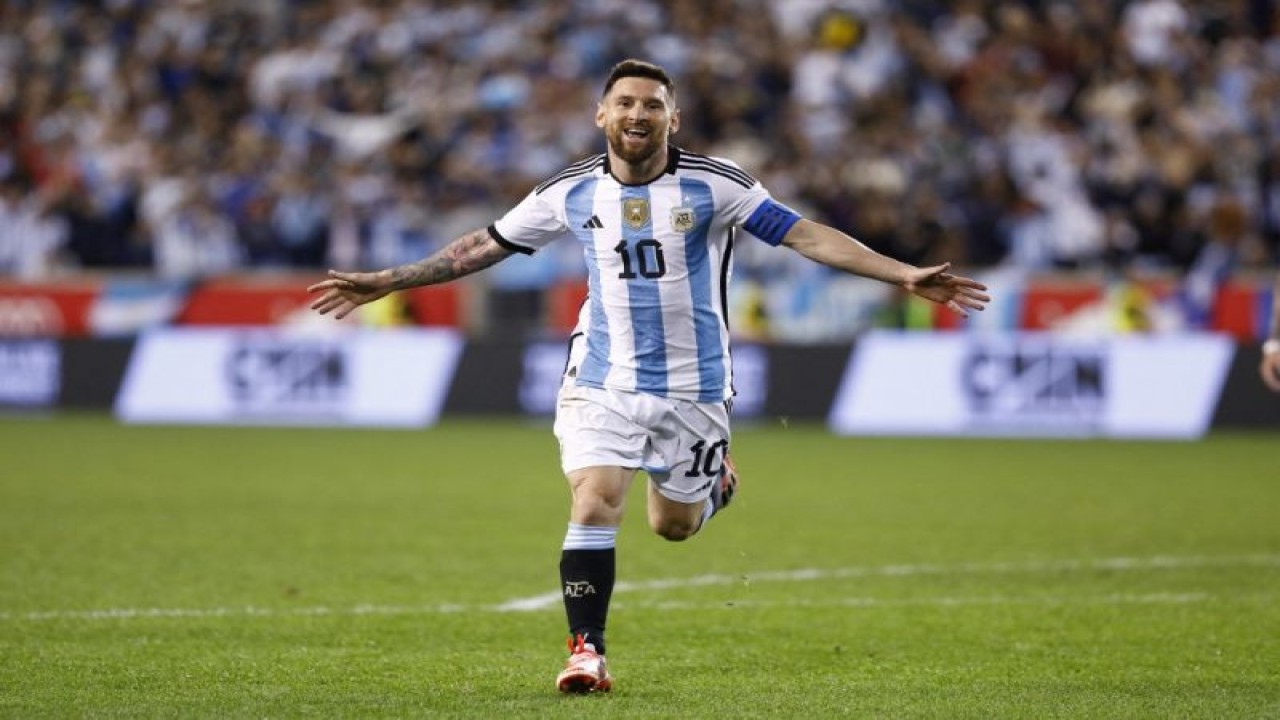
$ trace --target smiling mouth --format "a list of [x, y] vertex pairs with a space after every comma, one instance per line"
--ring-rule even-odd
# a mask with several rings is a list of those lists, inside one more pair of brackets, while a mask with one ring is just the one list
[[625, 137], [635, 139], [646, 139], [652, 132], [647, 128], [634, 127], [636, 128], [627, 128], [622, 133]]

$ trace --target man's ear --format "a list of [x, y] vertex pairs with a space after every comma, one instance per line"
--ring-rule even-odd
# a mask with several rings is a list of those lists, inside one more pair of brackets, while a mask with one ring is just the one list
[[680, 126], [680, 112], [678, 108], [672, 111], [669, 126], [669, 134], [673, 135], [677, 133]]
[[605, 109], [604, 102], [602, 101], [597, 104], [597, 111], [595, 117], [595, 125], [600, 128], [605, 128], [605, 118], [606, 114]]

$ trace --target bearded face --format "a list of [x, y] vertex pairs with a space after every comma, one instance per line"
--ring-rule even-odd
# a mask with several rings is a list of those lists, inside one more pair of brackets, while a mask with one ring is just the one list
[[612, 153], [627, 163], [641, 164], [657, 155], [667, 144], [669, 136], [678, 125], [678, 117], [666, 87], [657, 81], [638, 77], [627, 77], [618, 80], [600, 104], [597, 115], [597, 124], [603, 128]]
[[666, 132], [658, 130], [645, 121], [631, 122], [624, 120], [611, 123], [606, 130], [607, 139], [614, 154], [629, 163], [638, 164], [654, 156], [665, 143]]

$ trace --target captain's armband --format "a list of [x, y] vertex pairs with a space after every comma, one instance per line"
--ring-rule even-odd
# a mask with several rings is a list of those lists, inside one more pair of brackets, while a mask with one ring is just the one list
[[787, 232], [802, 218], [796, 212], [772, 199], [768, 199], [757, 208], [743, 225], [743, 229], [767, 243], [774, 246], [780, 245]]

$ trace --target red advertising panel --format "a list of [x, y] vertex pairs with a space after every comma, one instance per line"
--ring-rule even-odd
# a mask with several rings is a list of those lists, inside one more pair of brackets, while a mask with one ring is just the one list
[[1023, 291], [1021, 317], [1018, 327], [1024, 330], [1047, 330], [1052, 328], [1063, 319], [1088, 306], [1101, 302], [1103, 295], [1103, 288], [1099, 283], [1091, 282], [1061, 282], [1030, 283]]
[[308, 280], [304, 278], [263, 278], [240, 277], [208, 280], [193, 289], [184, 308], [175, 322], [182, 325], [273, 325], [287, 322], [290, 315], [306, 311], [311, 298], [306, 291]]
[[95, 279], [78, 279], [65, 282], [34, 283], [0, 282], [0, 337], [77, 337], [89, 334], [89, 312], [101, 290], [101, 283]]
[[588, 284], [583, 279], [559, 282], [548, 289], [547, 300], [547, 316], [550, 329], [567, 333], [573, 330], [577, 323], [582, 305], [586, 302], [588, 295]]
[[[315, 282], [318, 276], [303, 276], [247, 277], [225, 278], [206, 281], [193, 290], [185, 307], [176, 320], [179, 325], [254, 326], [289, 324], [303, 319], [312, 312], [309, 307], [315, 297], [305, 291], [308, 285]], [[449, 284], [414, 289], [403, 295], [404, 311], [413, 324], [436, 326], [459, 326], [461, 317], [458, 286]]]
[[1215, 301], [1210, 322], [1212, 330], [1226, 333], [1244, 342], [1253, 342], [1257, 337], [1258, 321], [1257, 314], [1259, 289], [1254, 285], [1236, 282], [1227, 282], [1219, 289]]
[[461, 296], [470, 286], [464, 283], [451, 283], [413, 289], [407, 293], [406, 305], [409, 315], [417, 325], [458, 327], [462, 326]]

